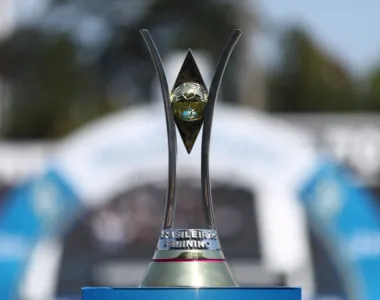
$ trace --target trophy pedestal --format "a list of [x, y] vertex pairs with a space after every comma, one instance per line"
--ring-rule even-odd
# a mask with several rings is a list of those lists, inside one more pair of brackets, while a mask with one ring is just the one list
[[221, 300], [258, 300], [301, 300], [301, 288], [277, 287], [258, 288], [244, 287], [222, 288], [137, 288], [115, 288], [102, 287], [98, 288], [82, 288], [82, 300], [164, 300], [204, 300], [216, 299]]

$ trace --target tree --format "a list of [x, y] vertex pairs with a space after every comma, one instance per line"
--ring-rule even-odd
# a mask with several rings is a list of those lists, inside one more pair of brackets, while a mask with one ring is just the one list
[[[8, 40], [2, 43], [0, 55], [0, 72], [3, 78], [12, 83], [12, 99], [8, 113], [8, 121], [2, 133], [7, 137], [18, 138], [50, 138], [60, 136], [71, 130], [74, 126], [91, 117], [91, 111], [88, 107], [96, 108], [102, 96], [102, 90], [97, 88], [96, 81], [89, 70], [78, 64], [75, 51], [75, 46], [66, 35], [47, 36], [36, 30], [25, 29], [19, 31]], [[91, 105], [85, 102], [91, 97]]]
[[[237, 15], [237, 2], [208, 0], [180, 1], [170, 0], [133, 0], [127, 1], [109, 0], [106, 5], [104, 0], [53, 0], [45, 15], [41, 17], [26, 28], [19, 28], [14, 35], [0, 44], [0, 78], [10, 83], [13, 90], [7, 126], [2, 133], [9, 137], [48, 138], [61, 136], [86, 121], [99, 116], [113, 108], [118, 103], [129, 104], [131, 100], [135, 103], [142, 103], [150, 98], [150, 85], [155, 74], [149, 55], [139, 33], [140, 28], [149, 28], [163, 57], [172, 49], [195, 48], [207, 49], [215, 61], [219, 56], [226, 39], [236, 25]], [[228, 72], [234, 72], [234, 58]]]
[[365, 81], [367, 84], [366, 88], [364, 92], [365, 105], [365, 109], [371, 111], [379, 111], [380, 109], [380, 64], [377, 65], [377, 66], [370, 71]]
[[298, 28], [293, 28], [284, 33], [280, 46], [282, 52], [280, 62], [277, 68], [269, 77], [269, 106], [271, 111], [302, 112], [345, 111], [356, 110], [359, 106], [355, 84], [346, 70], [335, 60], [321, 50], [305, 31]]
[[[155, 74], [146, 48], [139, 33], [140, 29], [145, 28], [149, 29], [156, 43], [161, 55], [164, 57], [175, 49], [206, 49], [215, 63], [219, 57], [221, 51], [227, 38], [233, 29], [237, 27], [238, 13], [238, 2], [207, 0], [181, 1], [171, 0], [163, 0], [145, 1], [141, 0], [125, 1], [109, 0], [106, 7], [103, 0], [68, 0], [60, 4], [53, 6], [52, 11], [61, 11], [68, 7], [77, 12], [70, 22], [75, 23], [87, 16], [99, 23], [102, 29], [98, 32], [106, 32], [107, 38], [100, 39], [98, 44], [91, 47], [87, 52], [92, 52], [94, 47], [101, 50], [97, 52], [96, 60], [94, 63], [106, 82], [118, 82], [118, 78], [123, 78], [123, 84], [118, 86], [120, 94], [133, 90], [139, 103], [150, 98], [150, 91], [149, 86]], [[234, 62], [237, 58], [233, 56], [228, 73], [235, 73]], [[68, 22], [61, 18], [56, 18], [58, 28], [62, 28], [62, 22]], [[227, 84], [232, 85], [231, 80]]]

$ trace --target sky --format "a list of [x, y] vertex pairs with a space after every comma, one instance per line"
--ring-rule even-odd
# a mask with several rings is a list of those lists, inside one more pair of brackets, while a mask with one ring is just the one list
[[33, 18], [43, 12], [49, 0], [7, 0], [12, 2], [13, 8], [13, 12], [15, 17], [18, 21], [23, 20], [21, 21], [26, 21]]
[[[352, 71], [357, 72], [361, 72], [369, 69], [376, 63], [380, 64], [380, 0], [292, 0], [247, 0], [258, 8], [264, 21], [269, 21], [276, 24], [280, 27], [286, 25], [294, 23], [299, 24], [310, 30], [317, 42], [329, 53], [337, 58]], [[32, 18], [42, 12], [49, 0], [12, 0], [15, 14], [18, 20]], [[261, 47], [261, 52], [266, 54], [267, 60], [271, 45], [262, 40]]]
[[380, 64], [380, 0], [295, 0], [291, 1], [287, 0], [260, 0], [258, 6], [265, 18], [280, 25], [293, 23], [300, 24], [310, 30], [317, 41], [324, 49], [337, 58], [353, 71], [361, 72], [369, 69], [376, 63]]

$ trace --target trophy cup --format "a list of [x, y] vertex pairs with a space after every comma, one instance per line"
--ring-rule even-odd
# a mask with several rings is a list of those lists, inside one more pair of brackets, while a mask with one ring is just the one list
[[[223, 253], [216, 228], [211, 191], [211, 186], [209, 172], [209, 156], [213, 114], [218, 92], [227, 63], [234, 48], [242, 33], [239, 29], [234, 30], [226, 44], [218, 63], [209, 90], [205, 85], [191, 51], [189, 50], [172, 89], [169, 90], [163, 65], [158, 51], [148, 31], [144, 28], [140, 32], [148, 48], [160, 82], [164, 103], [169, 154], [168, 179], [165, 214], [162, 228], [153, 258], [147, 269], [139, 287], [135, 288], [82, 288], [82, 300], [118, 300], [135, 299], [144, 300], [160, 298], [170, 299], [207, 299], [212, 298], [227, 299], [296, 300], [301, 300], [301, 290], [297, 288], [252, 288], [239, 286], [226, 261]], [[197, 229], [174, 229], [176, 179], [177, 149], [176, 126], [187, 151], [189, 155], [203, 125], [201, 152], [201, 172], [202, 202], [205, 224], [205, 228]]]

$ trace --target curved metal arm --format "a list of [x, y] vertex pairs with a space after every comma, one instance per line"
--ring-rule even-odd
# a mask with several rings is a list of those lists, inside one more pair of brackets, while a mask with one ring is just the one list
[[215, 229], [215, 218], [213, 208], [209, 170], [209, 155], [212, 125], [213, 115], [215, 104], [220, 86], [224, 73], [226, 67], [231, 54], [242, 33], [242, 30], [236, 28], [231, 35], [223, 51], [218, 63], [211, 83], [208, 100], [204, 114], [204, 120], [202, 141], [201, 164], [202, 199], [203, 208], [206, 224], [209, 229]]
[[175, 201], [176, 179], [177, 148], [176, 134], [175, 123], [173, 117], [170, 98], [168, 85], [161, 58], [152, 38], [147, 29], [142, 29], [140, 32], [150, 52], [161, 86], [164, 103], [166, 122], [169, 154], [168, 183], [165, 214], [163, 226], [163, 229], [168, 229], [173, 227], [175, 211]]

